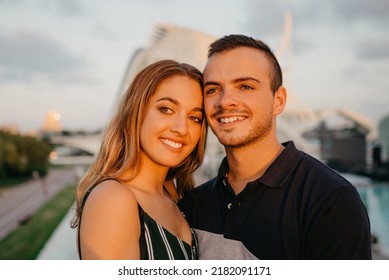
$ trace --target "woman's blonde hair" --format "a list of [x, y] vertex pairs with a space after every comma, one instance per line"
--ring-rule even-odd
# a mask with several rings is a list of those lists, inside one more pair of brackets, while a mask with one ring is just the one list
[[[89, 168], [77, 187], [76, 196], [77, 207], [75, 218], [72, 223], [72, 227], [77, 227], [81, 213], [81, 203], [88, 189], [105, 179], [115, 179], [123, 182], [127, 182], [133, 179], [139, 173], [140, 165], [139, 167], [141, 149], [140, 144], [140, 135], [141, 125], [146, 113], [146, 109], [150, 99], [157, 89], [161, 82], [173, 76], [186, 76], [198, 82], [200, 88], [203, 89], [202, 73], [196, 68], [188, 64], [183, 63], [179, 63], [173, 60], [162, 60], [148, 66], [138, 73], [123, 96], [116, 113], [105, 130], [102, 143], [98, 154], [95, 160]], [[166, 180], [176, 179], [177, 193], [181, 196], [185, 190], [190, 189], [194, 187], [193, 172], [201, 165], [205, 151], [207, 125], [204, 116], [201, 127], [201, 136], [195, 148], [191, 153], [179, 166], [169, 169]]]

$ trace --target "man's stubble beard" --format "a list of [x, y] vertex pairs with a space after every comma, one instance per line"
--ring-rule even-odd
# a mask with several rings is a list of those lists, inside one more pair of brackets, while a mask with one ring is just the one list
[[272, 112], [268, 112], [262, 120], [260, 120], [243, 136], [228, 137], [228, 135], [223, 137], [221, 135], [220, 137], [215, 133], [220, 143], [226, 148], [240, 149], [248, 146], [254, 143], [256, 143], [268, 136], [272, 129], [273, 124], [272, 121]]

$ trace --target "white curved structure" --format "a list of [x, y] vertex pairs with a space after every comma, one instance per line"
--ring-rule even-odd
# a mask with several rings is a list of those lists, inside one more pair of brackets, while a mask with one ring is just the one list
[[57, 144], [61, 144], [66, 146], [75, 148], [84, 151], [93, 155], [97, 152], [100, 146], [101, 142], [101, 135], [99, 134], [93, 134], [91, 135], [83, 135], [61, 136], [51, 136], [50, 139], [53, 143]]
[[159, 24], [154, 28], [154, 32], [150, 41], [150, 45], [146, 48], [141, 48], [136, 51], [131, 58], [119, 89], [118, 96], [116, 99], [118, 103], [121, 97], [136, 74], [141, 70], [152, 63], [164, 59], [172, 59], [182, 63], [189, 63], [196, 67], [202, 71], [207, 61], [207, 53], [209, 44], [217, 38], [186, 28], [164, 24]]
[[318, 115], [320, 120], [323, 120], [329, 117], [334, 115], [342, 117], [352, 122], [361, 127], [367, 132], [368, 132], [368, 137], [371, 141], [372, 140], [376, 139], [378, 135], [377, 127], [369, 120], [363, 116], [353, 111], [343, 108], [332, 108], [328, 109], [322, 109], [317, 111], [317, 115]]
[[[115, 107], [135, 75], [146, 66], [156, 61], [163, 59], [172, 59], [191, 64], [202, 70], [206, 64], [208, 47], [216, 38], [200, 32], [181, 27], [164, 24], [159, 24], [155, 28], [150, 45], [135, 52], [130, 61], [119, 89], [116, 99]], [[359, 115], [344, 109], [336, 109], [317, 112], [308, 107], [292, 93], [288, 92], [287, 106], [284, 111], [278, 119], [278, 133], [280, 141], [294, 140], [296, 146], [320, 159], [319, 147], [317, 142], [309, 141], [302, 136], [305, 132], [317, 127], [318, 123], [331, 113], [339, 114], [355, 122], [370, 131], [374, 130], [372, 125]], [[204, 164], [203, 172], [213, 174], [214, 175], [222, 157], [224, 156], [224, 150], [210, 130], [207, 146], [207, 153]], [[96, 154], [100, 140], [100, 136], [94, 135], [88, 139], [82, 135], [83, 141], [80, 136], [70, 136], [67, 140], [61, 139], [62, 143], [70, 145]], [[292, 23], [292, 18], [290, 13], [286, 13], [285, 20], [285, 28], [284, 35], [279, 48], [275, 53], [284, 56], [290, 54], [287, 51], [290, 46]], [[285, 82], [287, 85], [288, 74], [286, 70], [285, 77]]]

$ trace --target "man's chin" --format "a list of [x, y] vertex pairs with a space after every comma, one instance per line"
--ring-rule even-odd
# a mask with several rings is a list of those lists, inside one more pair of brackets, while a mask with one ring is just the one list
[[244, 139], [229, 138], [225, 138], [219, 137], [221, 138], [218, 138], [220, 143], [227, 148], [240, 148], [245, 145], [245, 143]]

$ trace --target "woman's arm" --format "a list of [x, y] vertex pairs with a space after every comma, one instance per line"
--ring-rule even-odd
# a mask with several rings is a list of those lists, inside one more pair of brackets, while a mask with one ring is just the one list
[[84, 207], [80, 227], [80, 241], [82, 256], [83, 259], [140, 259], [139, 239], [140, 235], [140, 225], [137, 201], [130, 189], [118, 182], [113, 180], [107, 180], [96, 186], [90, 195]]

